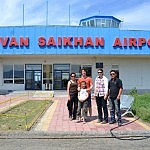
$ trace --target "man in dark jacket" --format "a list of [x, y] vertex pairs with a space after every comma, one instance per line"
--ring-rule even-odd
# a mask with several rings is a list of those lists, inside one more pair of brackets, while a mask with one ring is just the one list
[[110, 107], [110, 111], [111, 121], [108, 123], [112, 124], [116, 122], [115, 117], [115, 112], [116, 110], [117, 118], [118, 126], [121, 126], [122, 125], [121, 116], [120, 103], [120, 99], [123, 89], [123, 85], [121, 80], [117, 77], [117, 73], [116, 70], [111, 70], [110, 73], [111, 79], [109, 80], [108, 87], [109, 101]]

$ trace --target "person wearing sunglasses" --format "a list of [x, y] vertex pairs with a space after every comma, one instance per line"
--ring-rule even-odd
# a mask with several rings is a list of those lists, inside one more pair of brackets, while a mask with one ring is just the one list
[[121, 81], [118, 77], [118, 72], [115, 70], [111, 70], [110, 73], [111, 78], [108, 83], [108, 90], [109, 98], [110, 112], [111, 122], [110, 120], [109, 124], [113, 124], [116, 123], [115, 114], [116, 111], [117, 117], [118, 126], [120, 126], [122, 125], [121, 115], [120, 104], [120, 99], [123, 89], [122, 79]]
[[[97, 123], [101, 123], [100, 122], [103, 124], [109, 123], [108, 122], [108, 114], [107, 103], [108, 87], [108, 79], [104, 76], [103, 71], [103, 69], [98, 69], [98, 75], [95, 80], [94, 96], [96, 100], [98, 115], [98, 119]], [[102, 113], [102, 108], [103, 110], [104, 116]]]
[[67, 89], [68, 96], [68, 100], [67, 105], [69, 113], [69, 119], [72, 120], [72, 119], [75, 120], [76, 118], [77, 111], [78, 105], [78, 89], [77, 91], [78, 86], [76, 78], [76, 75], [73, 71], [70, 75], [70, 79], [71, 78], [68, 82]]

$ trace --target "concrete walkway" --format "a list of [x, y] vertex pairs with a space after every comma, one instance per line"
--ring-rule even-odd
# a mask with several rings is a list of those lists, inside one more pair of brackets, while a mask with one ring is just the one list
[[92, 116], [87, 118], [89, 119], [88, 120], [86, 124], [83, 124], [83, 122], [79, 122], [76, 120], [74, 120], [70, 121], [68, 117], [68, 112], [66, 104], [67, 104], [67, 97], [63, 92], [61, 97], [60, 95], [62, 94], [58, 94], [58, 97], [56, 93], [55, 94], [54, 101], [53, 105], [49, 108], [41, 120], [37, 125], [34, 131], [43, 131], [49, 133], [65, 133], [63, 132], [70, 133], [79, 133], [83, 132], [90, 133], [94, 133], [98, 132], [105, 133], [109, 132], [110, 130], [116, 127], [117, 127], [115, 130], [116, 131], [127, 133], [131, 131], [133, 132], [136, 131], [141, 132], [150, 131], [150, 126], [147, 125], [143, 123], [138, 120], [135, 121], [135, 118], [131, 117], [123, 117], [122, 119], [123, 121], [123, 125], [122, 126], [118, 128], [117, 125], [117, 123], [115, 124], [103, 124], [97, 123], [97, 109], [95, 100], [92, 101]]
[[[150, 134], [150, 126], [146, 124], [139, 121], [132, 117], [122, 117], [123, 123], [122, 127], [117, 127], [117, 123], [112, 125], [108, 124], [103, 124], [97, 123], [97, 109], [95, 100], [92, 100], [92, 116], [88, 118], [87, 124], [83, 124], [83, 122], [79, 122], [75, 120], [70, 121], [68, 117], [67, 102], [67, 95], [66, 91], [56, 91], [51, 93], [44, 91], [34, 91], [32, 92], [15, 92], [8, 95], [0, 95], [0, 111], [3, 111], [21, 102], [28, 100], [37, 99], [35, 100], [47, 99], [47, 97], [51, 97], [54, 101], [54, 102], [48, 109], [40, 120], [34, 128], [29, 132], [27, 133], [40, 133], [58, 135], [81, 135], [101, 135], [105, 136], [109, 134], [110, 137], [110, 131], [113, 130], [113, 132], [127, 134], [131, 134], [135, 133], [135, 135], [143, 133], [147, 133]], [[53, 98], [53, 94], [55, 95]]]

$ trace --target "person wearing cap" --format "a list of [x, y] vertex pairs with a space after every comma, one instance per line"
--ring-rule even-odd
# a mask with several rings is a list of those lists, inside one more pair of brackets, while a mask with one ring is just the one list
[[[108, 122], [108, 113], [107, 104], [108, 88], [108, 79], [104, 76], [103, 71], [103, 69], [98, 69], [98, 75], [95, 80], [94, 96], [96, 100], [98, 115], [98, 119], [97, 123], [101, 123], [100, 122], [103, 124], [109, 123]], [[102, 114], [102, 110], [103, 108], [103, 112]]]

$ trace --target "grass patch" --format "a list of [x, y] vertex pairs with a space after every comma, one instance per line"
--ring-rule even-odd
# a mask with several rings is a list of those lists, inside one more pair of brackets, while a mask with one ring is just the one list
[[132, 110], [135, 115], [139, 117], [146, 122], [150, 123], [150, 94], [146, 94], [142, 95], [134, 95], [135, 99], [132, 107]]
[[0, 114], [0, 131], [13, 130], [29, 130], [32, 126], [37, 120], [47, 107], [52, 104], [52, 101], [46, 100], [31, 100], [24, 103], [17, 105], [14, 107], [5, 112], [1, 113]]

